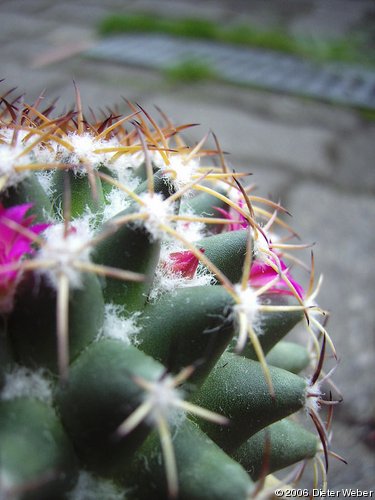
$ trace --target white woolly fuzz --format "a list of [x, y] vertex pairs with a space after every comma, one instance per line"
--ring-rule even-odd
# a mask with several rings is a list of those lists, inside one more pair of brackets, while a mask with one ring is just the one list
[[59, 161], [58, 158], [59, 152], [60, 154], [61, 146], [57, 142], [49, 141], [48, 145], [42, 145], [38, 144], [33, 151], [34, 158], [37, 163], [47, 164]]
[[130, 198], [125, 192], [120, 190], [115, 187], [113, 187], [109, 193], [105, 195], [106, 200], [106, 204], [103, 210], [103, 220], [106, 221], [110, 219], [118, 214], [127, 208], [130, 204]]
[[67, 275], [71, 288], [79, 288], [82, 284], [80, 271], [75, 267], [74, 263], [83, 262], [89, 262], [90, 258], [91, 248], [88, 244], [92, 238], [89, 221], [90, 217], [74, 220], [74, 225], [65, 236], [64, 224], [51, 225], [44, 233], [45, 239], [45, 243], [41, 247], [35, 257], [36, 260], [54, 263], [46, 268], [41, 267], [39, 272], [47, 275], [54, 286], [57, 286], [57, 278], [60, 273]]
[[169, 421], [177, 423], [184, 418], [185, 414], [183, 410], [177, 407], [179, 402], [183, 401], [183, 395], [181, 390], [175, 388], [173, 384], [173, 379], [169, 374], [160, 380], [148, 383], [151, 384], [145, 395], [145, 402], [150, 403], [152, 408], [147, 418], [152, 424], [156, 424], [159, 417], [161, 417]]
[[[176, 225], [176, 231], [183, 235], [189, 242], [193, 243], [202, 239], [208, 235], [207, 228], [204, 223], [198, 222], [187, 222], [179, 220]], [[194, 215], [190, 214], [184, 213], [184, 215]]]
[[189, 183], [193, 181], [193, 175], [197, 173], [199, 168], [199, 160], [195, 158], [189, 159], [187, 162], [185, 156], [178, 154], [173, 154], [168, 157], [170, 163], [167, 165], [159, 152], [155, 152], [153, 156], [153, 161], [157, 167], [166, 172], [171, 181], [171, 182], [176, 189], [180, 189]]
[[175, 273], [162, 266], [158, 266], [155, 272], [153, 284], [148, 296], [149, 302], [156, 302], [160, 297], [166, 293], [172, 293], [180, 288], [199, 286], [204, 286], [213, 285], [216, 281], [212, 274], [200, 271], [199, 266], [193, 278], [186, 278], [179, 273]]
[[95, 153], [95, 149], [96, 150], [103, 146], [103, 141], [99, 140], [96, 140], [95, 136], [89, 133], [79, 134], [74, 132], [68, 135], [68, 140], [74, 150], [74, 154], [78, 157], [79, 160], [87, 161], [93, 166], [97, 164], [100, 159], [98, 153]]
[[259, 303], [258, 297], [254, 289], [252, 289], [249, 285], [244, 291], [239, 283], [234, 286], [234, 290], [239, 300], [240, 301], [233, 306], [233, 310], [239, 314], [245, 314], [248, 324], [253, 326], [258, 319]]
[[258, 261], [264, 261], [269, 260], [270, 256], [266, 253], [271, 251], [269, 247], [270, 241], [264, 235], [261, 231], [256, 231], [256, 235], [252, 230], [253, 244], [253, 252]]
[[23, 147], [19, 145], [13, 146], [6, 144], [0, 144], [0, 178], [4, 176], [6, 180], [5, 184], [5, 188], [16, 185], [24, 179], [29, 173], [29, 171], [17, 172], [15, 169], [16, 166], [26, 165], [32, 163], [28, 155], [17, 157], [23, 152]]
[[111, 481], [97, 477], [82, 469], [79, 474], [78, 481], [73, 490], [69, 493], [67, 495], [68, 500], [126, 500], [126, 494], [123, 489], [121, 490]]
[[173, 213], [173, 204], [169, 203], [168, 200], [164, 200], [161, 194], [155, 193], [145, 193], [140, 196], [143, 203], [140, 207], [140, 213], [148, 215], [144, 221], [144, 225], [154, 240], [163, 238], [164, 232], [159, 225], [168, 223], [168, 216]]
[[5, 384], [0, 396], [0, 400], [9, 400], [21, 397], [29, 397], [37, 399], [47, 403], [52, 401], [52, 389], [50, 380], [47, 379], [45, 375], [45, 371], [41, 369], [34, 371], [28, 368], [19, 366], [15, 368], [5, 376]]
[[107, 152], [98, 152], [97, 150], [105, 148], [116, 147], [111, 141], [101, 139], [97, 139], [95, 135], [87, 132], [80, 134], [74, 132], [69, 134], [65, 140], [72, 146], [73, 151], [68, 150], [61, 145], [59, 148], [60, 153], [64, 162], [72, 164], [76, 167], [72, 170], [76, 173], [86, 174], [86, 167], [80, 165], [88, 164], [93, 168], [98, 168], [101, 163], [107, 166], [113, 153]]
[[103, 324], [102, 336], [120, 340], [128, 345], [130, 344], [137, 345], [137, 341], [136, 336], [140, 329], [136, 322], [140, 313], [136, 312], [125, 318], [124, 311], [124, 307], [110, 303], [105, 305], [104, 326]]
[[53, 179], [55, 171], [51, 170], [46, 170], [42, 171], [36, 172], [36, 176], [43, 189], [49, 198], [51, 198], [54, 194]]

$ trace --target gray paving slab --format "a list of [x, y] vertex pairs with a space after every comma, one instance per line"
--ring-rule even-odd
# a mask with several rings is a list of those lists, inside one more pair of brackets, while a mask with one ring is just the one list
[[58, 68], [46, 68], [35, 70], [23, 67], [10, 61], [1, 61], [2, 74], [6, 76], [5, 80], [1, 85], [1, 95], [4, 90], [16, 87], [19, 94], [24, 94], [27, 101], [31, 102], [40, 94], [43, 89], [46, 89], [47, 100], [55, 88], [60, 88], [62, 80], [61, 70]]
[[41, 12], [51, 4], [51, 0], [3, 0], [0, 5], [2, 13], [6, 11], [11, 12], [27, 14], [31, 15], [35, 14], [39, 14]]
[[363, 124], [363, 126], [349, 132], [338, 137], [336, 144], [336, 165], [334, 175], [335, 182], [354, 192], [370, 192], [375, 193], [375, 167], [374, 163], [375, 155], [375, 126], [372, 122], [371, 124]]
[[345, 193], [328, 188], [322, 184], [311, 183], [291, 187], [287, 205], [293, 215], [293, 227], [308, 241], [318, 241], [315, 251], [317, 270], [324, 274], [324, 282], [318, 302], [331, 311], [328, 327], [335, 342], [340, 362], [334, 379], [340, 387], [344, 396], [345, 402], [337, 412], [354, 422], [363, 424], [373, 418], [375, 387], [373, 376], [375, 361], [374, 331], [375, 313], [373, 306], [375, 299], [375, 268], [373, 262], [373, 253], [375, 249], [375, 235], [373, 228], [375, 217], [375, 199], [370, 196], [355, 196], [354, 192]]
[[324, 2], [313, 2], [312, 7], [304, 16], [302, 12], [298, 17], [291, 20], [290, 29], [293, 34], [303, 36], [310, 36], [332, 38], [340, 36], [344, 36], [354, 28], [357, 23], [371, 11], [374, 11], [374, 3], [370, 0], [353, 1], [333, 0], [327, 0]]
[[338, 133], [349, 133], [359, 127], [363, 126], [363, 120], [358, 112], [350, 108], [325, 104], [318, 101], [298, 98], [275, 92], [242, 88], [240, 92], [234, 92], [231, 86], [209, 82], [196, 84], [195, 89], [206, 102], [215, 102], [226, 107], [230, 106], [234, 110], [246, 111], [256, 117], [267, 118], [277, 123], [297, 126], [309, 124], [311, 126], [334, 131]]
[[149, 67], [160, 71], [193, 60], [209, 67], [219, 78], [232, 83], [247, 85], [254, 85], [273, 90], [289, 92], [345, 104], [366, 107], [375, 110], [375, 70], [341, 64], [318, 64], [295, 57], [268, 50], [254, 49], [209, 41], [179, 38], [167, 35], [132, 33], [134, 34], [119, 35], [104, 39], [87, 51], [87, 56], [121, 63]]
[[111, 9], [107, 7], [104, 1], [101, 5], [97, 5], [80, 1], [72, 3], [66, 4], [66, 2], [50, 3], [49, 7], [44, 10], [41, 14], [41, 17], [45, 19], [64, 19], [64, 23], [69, 23], [87, 26], [91, 26], [95, 25], [111, 12]]
[[19, 40], [27, 40], [38, 39], [46, 33], [56, 29], [61, 22], [57, 19], [50, 20], [42, 19], [38, 16], [30, 15], [26, 12], [8, 12], [0, 6], [0, 41], [5, 42]]

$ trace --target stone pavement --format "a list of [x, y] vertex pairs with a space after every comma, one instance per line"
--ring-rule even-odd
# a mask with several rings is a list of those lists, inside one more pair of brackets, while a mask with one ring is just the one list
[[355, 109], [336, 107], [274, 93], [214, 83], [170, 84], [155, 72], [108, 63], [100, 63], [84, 58], [81, 51], [95, 44], [97, 22], [109, 12], [148, 9], [174, 16], [198, 15], [228, 22], [240, 18], [267, 27], [279, 22], [293, 33], [316, 33], [323, 37], [346, 34], [355, 26], [363, 26], [374, 13], [374, 2], [365, 0], [325, 0], [290, 0], [283, 2], [246, 1], [150, 0], [67, 0], [58, 3], [48, 0], [0, 0], [0, 65], [4, 90], [16, 85], [30, 103], [45, 87], [48, 100], [61, 95], [59, 107], [67, 106], [73, 102], [73, 79], [79, 84], [86, 108], [111, 106], [121, 101], [121, 95], [140, 103], [148, 110], [157, 105], [178, 122], [192, 122], [202, 124], [186, 134], [191, 141], [200, 139], [209, 128], [215, 131], [224, 150], [230, 151], [229, 162], [239, 170], [245, 169], [253, 173], [253, 179], [260, 187], [259, 192], [281, 200], [293, 213], [293, 224], [305, 241], [318, 242], [315, 249], [318, 271], [323, 272], [325, 278], [319, 302], [332, 312], [328, 326], [337, 348], [341, 361], [334, 379], [344, 394], [345, 402], [337, 408], [333, 448], [350, 462], [347, 467], [332, 459], [329, 484], [331, 489], [350, 487], [362, 489], [374, 488], [375, 407], [374, 400], [375, 267], [373, 255], [375, 251], [375, 169], [375, 123], [366, 121]]

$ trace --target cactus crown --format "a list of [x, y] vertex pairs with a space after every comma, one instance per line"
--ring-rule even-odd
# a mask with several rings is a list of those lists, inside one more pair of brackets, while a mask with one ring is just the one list
[[[294, 278], [292, 265], [307, 267], [292, 252], [309, 247], [292, 241], [296, 234], [286, 222], [287, 212], [280, 204], [254, 195], [254, 184], [244, 187], [246, 174], [231, 171], [215, 134], [212, 148], [207, 147], [209, 135], [190, 148], [180, 134], [191, 125], [176, 126], [162, 111], [156, 120], [141, 107], [129, 104], [130, 114], [122, 117], [116, 109], [103, 118], [84, 116], [79, 92], [76, 88], [76, 108], [60, 116], [53, 116], [53, 105], [43, 110], [41, 98], [31, 106], [7, 93], [2, 100], [0, 138], [0, 494], [5, 498], [133, 498], [246, 499], [258, 491], [253, 482], [290, 464], [313, 457], [321, 465], [321, 450], [328, 457], [329, 431], [317, 411], [325, 403], [319, 387], [327, 342], [335, 356], [335, 350], [324, 325], [327, 313], [314, 302], [322, 280], [314, 292], [314, 258], [306, 287]], [[298, 322], [305, 323], [308, 335], [305, 347], [281, 340]], [[306, 408], [318, 431], [319, 439], [288, 416]], [[309, 380], [296, 374], [316, 362], [317, 368]], [[18, 435], [23, 436], [22, 446], [13, 447]]]

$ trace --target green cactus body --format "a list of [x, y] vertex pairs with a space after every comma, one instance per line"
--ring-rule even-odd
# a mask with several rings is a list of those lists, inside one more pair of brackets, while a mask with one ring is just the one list
[[272, 367], [270, 369], [274, 390], [274, 398], [269, 392], [260, 363], [232, 353], [224, 353], [195, 397], [195, 402], [201, 406], [220, 413], [228, 417], [231, 425], [225, 426], [215, 425], [204, 420], [199, 421], [201, 428], [217, 443], [226, 451], [232, 451], [260, 429], [297, 411], [304, 406], [306, 383], [304, 379], [283, 370]]
[[[222, 286], [185, 287], [171, 294], [165, 294], [157, 303], [148, 305], [145, 309], [140, 322], [141, 328], [138, 338], [140, 342], [139, 348], [168, 366], [171, 371], [176, 372], [189, 365], [197, 363], [197, 367], [190, 381], [196, 383], [208, 373], [227, 346], [235, 332], [235, 323], [230, 316], [233, 299]], [[180, 318], [180, 326], [176, 329], [176, 317]]]
[[311, 361], [308, 350], [303, 346], [292, 342], [280, 341], [269, 351], [266, 358], [269, 364], [286, 370], [296, 374], [307, 368]]
[[163, 374], [163, 366], [131, 345], [127, 346], [121, 341], [110, 339], [105, 339], [92, 344], [71, 366], [69, 382], [58, 390], [56, 398], [58, 406], [62, 419], [84, 460], [99, 469], [102, 474], [109, 468], [121, 471], [128, 459], [145, 438], [151, 426], [138, 427], [126, 440], [116, 439], [115, 433], [120, 424], [142, 403], [143, 391], [132, 379], [137, 376], [147, 379], [155, 380]]
[[71, 192], [71, 217], [76, 218], [82, 216], [85, 212], [89, 210], [94, 213], [99, 212], [105, 203], [102, 184], [100, 179], [96, 178], [89, 184], [86, 174], [74, 174], [72, 171], [56, 170], [53, 181], [53, 188], [55, 193], [55, 210], [61, 211], [63, 206], [63, 200], [65, 189], [65, 182], [69, 185]]
[[[287, 419], [283, 419], [261, 430], [240, 446], [232, 455], [249, 473], [254, 480], [258, 479], [262, 471], [263, 466], [267, 464], [267, 470], [272, 473], [306, 458], [313, 458], [317, 452], [319, 442], [315, 434], [311, 433], [294, 421]], [[269, 452], [266, 450], [269, 446]]]
[[[240, 465], [226, 454], [192, 422], [186, 419], [174, 431], [174, 444], [177, 466], [181, 472], [179, 476], [179, 498], [186, 500], [193, 498], [199, 498], [203, 500], [240, 500], [248, 498], [254, 486], [251, 480]], [[125, 477], [125, 482], [133, 487], [130, 494], [130, 498], [144, 499], [153, 498], [163, 500], [168, 494], [167, 485], [163, 476], [162, 455], [158, 436], [154, 434], [148, 438], [134, 458]], [[137, 478], [136, 483], [132, 482], [132, 478]]]
[[74, 486], [78, 474], [77, 463], [72, 446], [64, 431], [60, 421], [52, 409], [47, 405], [34, 399], [26, 398], [18, 398], [13, 400], [0, 402], [0, 462], [2, 483], [5, 483], [4, 490], [9, 492], [9, 498], [13, 492], [20, 491], [23, 499], [50, 499], [68, 491]]
[[2, 204], [9, 207], [23, 203], [33, 203], [33, 214], [38, 222], [42, 222], [46, 220], [46, 217], [50, 216], [53, 212], [51, 201], [43, 189], [35, 175], [31, 174], [30, 176], [23, 180], [15, 186], [13, 186], [4, 192], [1, 197]]
[[[52, 285], [46, 282], [46, 278], [29, 275], [24, 282], [20, 285], [16, 303], [9, 321], [10, 340], [17, 355], [16, 361], [23, 364], [36, 367], [43, 366], [57, 374], [57, 357], [56, 320], [56, 292]], [[83, 278], [82, 288], [78, 288], [72, 292], [69, 302], [69, 337], [70, 359], [74, 360], [82, 350], [97, 337], [103, 325], [104, 311], [104, 304], [103, 297], [98, 280], [95, 275], [86, 274]]]
[[[76, 116], [68, 114], [58, 119], [32, 111], [17, 99], [11, 109], [2, 103], [0, 183], [0, 497], [13, 500], [99, 498], [127, 499], [248, 500], [261, 473], [269, 435], [269, 472], [320, 454], [316, 437], [285, 418], [303, 409], [312, 415], [327, 450], [327, 435], [317, 414], [321, 399], [319, 386], [324, 347], [316, 374], [307, 380], [297, 375], [313, 358], [305, 347], [283, 341], [291, 329], [305, 321], [312, 333], [328, 335], [318, 319], [325, 314], [315, 303], [315, 293], [311, 295], [293, 278], [285, 242], [295, 235], [277, 212], [283, 208], [246, 192], [229, 171], [217, 144], [217, 154], [222, 166], [206, 165], [215, 151], [203, 149], [203, 142], [189, 149], [169, 121], [159, 125], [141, 110], [136, 123], [112, 116], [91, 123], [83, 117], [78, 90]], [[263, 207], [269, 204], [276, 214]]]

